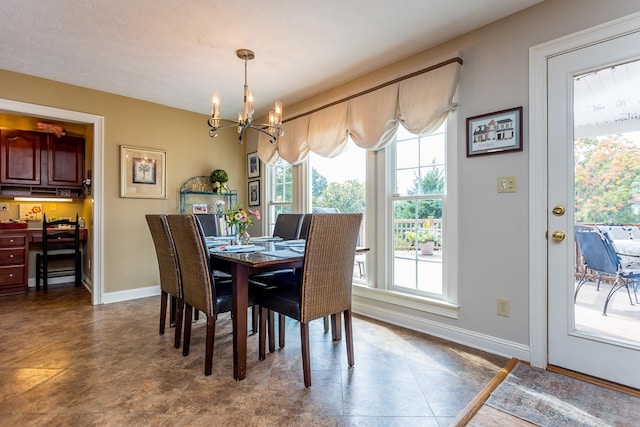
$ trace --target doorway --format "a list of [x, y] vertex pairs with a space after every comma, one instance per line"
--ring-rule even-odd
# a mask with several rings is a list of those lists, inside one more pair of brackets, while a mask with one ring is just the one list
[[[531, 140], [532, 207], [544, 207], [533, 215], [530, 235], [533, 246], [531, 260], [531, 341], [532, 365], [544, 367], [551, 364], [636, 388], [640, 387], [640, 381], [634, 373], [634, 362], [640, 355], [640, 343], [630, 339], [622, 339], [608, 326], [603, 329], [593, 329], [611, 320], [601, 314], [586, 320], [578, 304], [574, 304], [574, 292], [576, 284], [576, 262], [580, 259], [574, 244], [574, 223], [584, 219], [584, 202], [576, 191], [583, 184], [576, 179], [581, 173], [575, 165], [581, 166], [585, 155], [584, 138], [589, 139], [589, 151], [599, 147], [597, 135], [623, 135], [622, 128], [633, 124], [640, 130], [640, 120], [620, 125], [620, 107], [616, 111], [616, 118], [603, 119], [603, 113], [621, 106], [621, 99], [611, 100], [612, 88], [629, 79], [622, 79], [622, 72], [631, 70], [640, 56], [638, 47], [640, 22], [637, 15], [531, 49]], [[592, 91], [583, 103], [580, 83], [587, 83], [594, 75], [602, 88], [607, 88], [609, 93], [599, 95]], [[586, 104], [597, 112], [597, 119], [584, 126]], [[608, 221], [613, 223], [624, 207], [616, 204]], [[611, 299], [623, 303], [627, 292], [623, 289]], [[616, 70], [621, 72], [615, 84], [611, 76]], [[608, 293], [612, 285], [603, 285], [603, 293]], [[611, 201], [601, 201], [601, 209]]]
[[12, 114], [31, 116], [47, 119], [79, 123], [93, 126], [93, 151], [92, 178], [93, 208], [93, 221], [91, 239], [91, 275], [90, 279], [91, 283], [92, 305], [102, 304], [104, 291], [103, 280], [104, 251], [103, 244], [104, 239], [103, 226], [103, 184], [104, 180], [103, 163], [103, 149], [104, 117], [95, 115], [26, 103], [4, 99], [0, 99], [0, 111]]

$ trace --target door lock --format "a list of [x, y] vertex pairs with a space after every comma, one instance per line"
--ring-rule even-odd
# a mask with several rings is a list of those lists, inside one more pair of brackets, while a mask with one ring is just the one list
[[564, 240], [566, 236], [564, 232], [560, 231], [554, 231], [552, 234], [552, 239], [555, 241], [560, 242]]
[[558, 206], [554, 206], [552, 210], [553, 215], [558, 216], [562, 216], [564, 215], [566, 210], [564, 206], [556, 205]]

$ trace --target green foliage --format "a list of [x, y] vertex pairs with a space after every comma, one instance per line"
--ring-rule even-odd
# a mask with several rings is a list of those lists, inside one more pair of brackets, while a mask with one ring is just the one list
[[[425, 243], [429, 241], [438, 242], [438, 237], [435, 232], [430, 231], [420, 230], [417, 235], [417, 243]], [[407, 231], [405, 234], [405, 238], [411, 243], [416, 242], [416, 231]]]
[[[440, 200], [416, 200], [418, 201], [407, 200], [396, 204], [395, 211], [395, 219], [404, 219], [425, 218], [429, 217], [442, 218], [442, 204]], [[435, 166], [435, 160], [433, 160], [432, 165], [428, 172], [421, 177], [416, 175], [412, 186], [408, 191], [408, 195], [443, 194], [445, 182], [443, 175], [443, 170]]]
[[210, 179], [212, 183], [215, 182], [224, 183], [228, 182], [228, 175], [226, 171], [221, 169], [217, 169], [213, 171], [212, 171], [210, 175]]
[[279, 201], [292, 201], [292, 193], [293, 169], [292, 165], [281, 159], [274, 168], [274, 200]]
[[636, 208], [640, 207], [640, 153], [636, 143], [618, 135], [602, 140], [591, 138], [575, 140], [575, 218], [576, 222], [611, 223], [636, 223], [640, 220], [639, 215], [633, 213], [634, 203]]
[[337, 208], [340, 212], [359, 213], [364, 213], [365, 209], [365, 188], [364, 184], [356, 180], [348, 180], [342, 183], [336, 182], [331, 182], [323, 190], [320, 196], [314, 199], [314, 207], [326, 207]]
[[322, 196], [323, 191], [327, 188], [328, 183], [326, 178], [322, 175], [314, 168], [312, 168], [312, 192], [313, 190], [312, 196], [314, 201], [319, 200]]

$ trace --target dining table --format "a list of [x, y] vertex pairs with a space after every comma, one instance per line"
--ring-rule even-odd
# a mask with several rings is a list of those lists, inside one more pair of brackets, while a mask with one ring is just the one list
[[[249, 276], [270, 271], [295, 268], [302, 268], [304, 260], [304, 240], [289, 240], [283, 241], [277, 238], [262, 237], [252, 239], [249, 245], [226, 245], [218, 246], [214, 243], [208, 244], [212, 268], [232, 275], [232, 308], [231, 312], [233, 333], [233, 363], [234, 379], [239, 381], [246, 377], [247, 340], [248, 320], [248, 302]], [[331, 319], [331, 327], [334, 340], [340, 340], [341, 336], [338, 317], [334, 315]], [[364, 253], [369, 251], [369, 247], [356, 247], [356, 253]]]
[[248, 322], [248, 299], [249, 277], [255, 274], [276, 270], [303, 267], [304, 254], [301, 250], [297, 252], [285, 246], [279, 247], [275, 246], [278, 242], [265, 239], [253, 243], [254, 247], [248, 247], [238, 249], [223, 246], [221, 251], [218, 246], [209, 249], [212, 268], [228, 273], [232, 276], [232, 309], [231, 313], [233, 329], [233, 355], [234, 379], [241, 380], [246, 377], [247, 338]]

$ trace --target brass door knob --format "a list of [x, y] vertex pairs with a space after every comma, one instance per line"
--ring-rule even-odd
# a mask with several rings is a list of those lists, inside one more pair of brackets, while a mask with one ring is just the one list
[[566, 235], [565, 234], [564, 232], [560, 231], [554, 231], [552, 234], [552, 239], [555, 241], [559, 242], [564, 240]]

